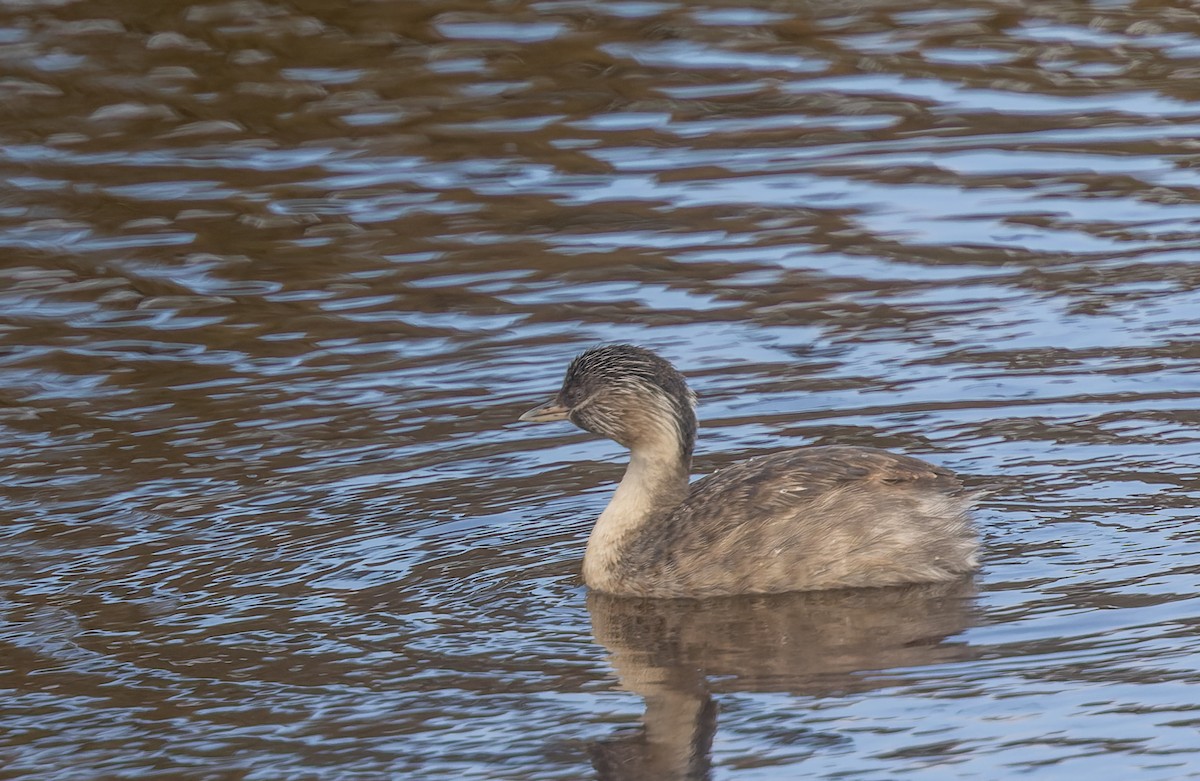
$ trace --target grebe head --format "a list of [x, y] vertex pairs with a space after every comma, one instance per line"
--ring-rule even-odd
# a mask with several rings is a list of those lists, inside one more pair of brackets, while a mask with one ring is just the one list
[[581, 428], [611, 439], [630, 449], [670, 446], [677, 447], [681, 458], [690, 459], [696, 433], [695, 396], [680, 373], [667, 361], [647, 349], [627, 344], [617, 344], [592, 348], [577, 356], [569, 366], [562, 386], [554, 399], [522, 415], [519, 420], [537, 422], [568, 419]]

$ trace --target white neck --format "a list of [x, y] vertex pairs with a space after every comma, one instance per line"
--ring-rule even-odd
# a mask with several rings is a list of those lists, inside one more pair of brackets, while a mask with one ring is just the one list
[[634, 448], [626, 471], [611, 500], [595, 524], [589, 539], [583, 563], [584, 582], [590, 587], [608, 592], [620, 591], [615, 586], [617, 561], [625, 547], [636, 543], [640, 531], [671, 512], [686, 496], [691, 459], [684, 459], [675, 441], [665, 438], [659, 442]]

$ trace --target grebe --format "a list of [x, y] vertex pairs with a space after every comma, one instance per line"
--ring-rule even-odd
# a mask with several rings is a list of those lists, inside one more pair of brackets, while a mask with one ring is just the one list
[[951, 471], [912, 457], [867, 447], [827, 446], [792, 449], [739, 462], [688, 485], [696, 430], [695, 395], [672, 364], [645, 348], [620, 343], [589, 349], [574, 359], [555, 398], [519, 416], [525, 422], [569, 421], [586, 430], [614, 440], [631, 451], [629, 465], [611, 500], [591, 531], [583, 563], [583, 580], [590, 588], [615, 595], [679, 598], [884, 586], [956, 580], [977, 566], [978, 537], [969, 516], [975, 494], [967, 491]]

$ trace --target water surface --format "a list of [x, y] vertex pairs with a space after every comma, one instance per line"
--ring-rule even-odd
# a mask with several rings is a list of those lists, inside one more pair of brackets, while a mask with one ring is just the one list
[[[1186, 4], [1103, 2], [531, 2], [60, 3], [29, 0], [0, 8], [0, 610], [0, 776], [13, 778], [462, 779], [697, 778], [1200, 778], [1200, 266], [1199, 262], [1200, 13]], [[649, 345], [680, 365], [702, 398], [697, 472], [782, 447], [837, 443], [887, 447], [948, 465], [994, 491], [979, 512], [987, 550], [980, 576], [949, 591], [797, 597], [702, 606], [611, 603], [585, 593], [577, 577], [584, 540], [621, 469], [621, 450], [569, 427], [521, 427], [514, 418], [556, 388], [566, 362], [583, 347], [616, 339]]]

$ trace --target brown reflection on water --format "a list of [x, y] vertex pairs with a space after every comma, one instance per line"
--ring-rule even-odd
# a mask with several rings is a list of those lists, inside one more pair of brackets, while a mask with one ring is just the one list
[[[617, 598], [594, 592], [587, 597], [594, 638], [605, 647], [622, 687], [645, 699], [644, 727], [639, 731], [602, 740], [593, 747], [592, 759], [601, 779], [696, 781], [709, 778], [711, 748], [717, 725], [718, 706], [710, 691], [780, 691], [813, 697], [832, 696], [887, 687], [891, 670], [968, 660], [974, 653], [965, 643], [947, 640], [965, 631], [972, 624], [973, 581], [956, 583], [893, 589], [870, 589], [696, 601]], [[789, 751], [807, 743], [810, 750], [823, 744], [828, 735], [791, 736]]]
[[[1024, 773], [1177, 779], [1195, 763], [1200, 474], [1200, 212], [1194, 143], [1200, 132], [1200, 14], [1188, 4], [1044, 1], [1020, 3], [530, 2], [29, 2], [0, 6], [0, 760], [3, 774], [59, 779], [114, 777], [575, 779], [589, 775], [588, 747], [643, 719], [644, 699], [620, 688], [606, 654], [671, 671], [722, 661], [705, 685], [720, 709], [713, 775], [893, 776], [931, 771], [1001, 779]], [[871, 646], [816, 676], [858, 608], [807, 623], [819, 653], [792, 658], [778, 639], [795, 616], [787, 607], [746, 609], [746, 658], [688, 644], [664, 648], [653, 632], [596, 644], [576, 575], [584, 538], [619, 470], [616, 450], [568, 427], [533, 432], [510, 423], [559, 380], [562, 364], [581, 348], [609, 339], [642, 342], [675, 360], [702, 394], [699, 473], [751, 454], [813, 443], [878, 445], [924, 456], [999, 488], [980, 517], [988, 545], [975, 622], [949, 609], [915, 647]], [[642, 619], [694, 638], [709, 619], [645, 606]]]

